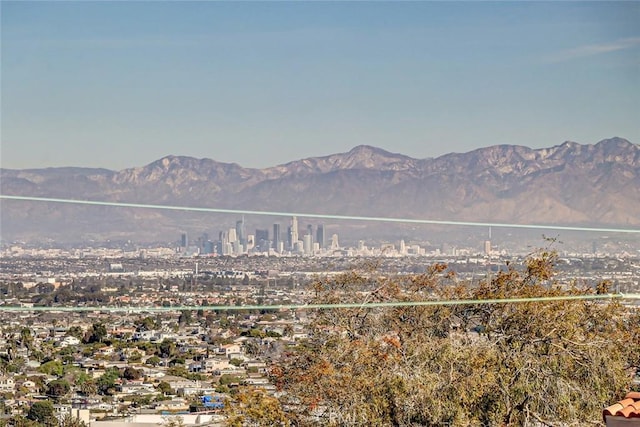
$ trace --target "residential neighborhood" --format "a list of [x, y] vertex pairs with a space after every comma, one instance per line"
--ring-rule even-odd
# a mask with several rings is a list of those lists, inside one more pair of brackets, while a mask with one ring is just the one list
[[[61, 426], [171, 425], [176, 415], [184, 425], [225, 425], [225, 407], [233, 402], [236, 394], [254, 389], [275, 397], [279, 392], [271, 374], [273, 363], [287, 359], [290, 349], [308, 340], [315, 311], [303, 309], [317, 292], [317, 285], [356, 273], [365, 280], [350, 298], [365, 301], [381, 279], [418, 273], [426, 267], [446, 260], [459, 279], [473, 283], [474, 277], [495, 272], [510, 261], [521, 262], [516, 257], [496, 259], [479, 255], [455, 258], [333, 259], [330, 266], [325, 259], [266, 259], [262, 258], [226, 259], [104, 259], [34, 258], [26, 257], [4, 258], [0, 282], [0, 425], [26, 425], [30, 422], [48, 425], [55, 419]], [[636, 258], [558, 258], [559, 284], [565, 275], [575, 282], [577, 268], [583, 285], [597, 287], [605, 283], [610, 291], [637, 292], [639, 265]], [[378, 270], [372, 273], [370, 266], [375, 260]], [[200, 264], [199, 270], [188, 268], [196, 262]]]

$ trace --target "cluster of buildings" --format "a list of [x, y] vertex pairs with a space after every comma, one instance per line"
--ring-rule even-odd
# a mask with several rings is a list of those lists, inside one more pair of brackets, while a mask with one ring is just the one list
[[[0, 328], [0, 357], [16, 368], [2, 370], [0, 377], [0, 420], [25, 415], [35, 402], [46, 400], [55, 402], [55, 416], [61, 421], [66, 415], [79, 419], [87, 425], [103, 427], [146, 424], [163, 425], [169, 416], [179, 415], [185, 425], [222, 425], [220, 412], [232, 388], [240, 386], [257, 386], [269, 393], [276, 391], [267, 374], [267, 356], [274, 357], [290, 343], [306, 336], [302, 322], [288, 313], [266, 315], [229, 313], [212, 320], [194, 315], [186, 322], [179, 321], [180, 312], [168, 312], [159, 317], [149, 313], [122, 316], [96, 311], [87, 313], [59, 314], [53, 313], [45, 318], [35, 313], [24, 312], [18, 316], [2, 314], [3, 324]], [[107, 325], [102, 344], [86, 342], [86, 333], [97, 323]], [[51, 384], [66, 381], [70, 387], [64, 394], [54, 397], [50, 396]], [[134, 326], [143, 316], [154, 316], [155, 324], [151, 329]], [[121, 373], [107, 390], [100, 385], [114, 369]], [[121, 374], [131, 369], [138, 374], [133, 377]], [[85, 334], [85, 341], [76, 337], [78, 330]], [[164, 347], [167, 354], [157, 353]], [[27, 345], [24, 336], [30, 337]]]
[[234, 256], [253, 253], [259, 253], [271, 255], [285, 254], [298, 255], [312, 255], [327, 251], [334, 251], [340, 249], [337, 234], [333, 235], [327, 244], [324, 224], [319, 224], [314, 228], [313, 224], [308, 224], [304, 231], [299, 230], [298, 220], [295, 216], [290, 219], [289, 225], [283, 234], [280, 223], [273, 224], [272, 233], [267, 229], [256, 229], [254, 234], [247, 234], [245, 224], [244, 217], [236, 222], [235, 226], [219, 233], [219, 237], [217, 241], [210, 240], [208, 234], [204, 233], [194, 242], [190, 241], [187, 232], [181, 235], [179, 246], [179, 251], [185, 255], [205, 255]]

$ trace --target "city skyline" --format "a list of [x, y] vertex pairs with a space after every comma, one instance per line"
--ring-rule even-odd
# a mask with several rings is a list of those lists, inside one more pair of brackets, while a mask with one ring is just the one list
[[2, 168], [78, 166], [124, 169], [172, 154], [238, 163], [246, 167], [268, 167], [298, 159], [346, 151], [362, 143], [422, 159], [506, 142], [536, 148], [571, 140], [588, 144], [613, 135], [640, 141], [637, 114], [640, 109], [640, 31], [637, 25], [639, 2], [423, 3], [160, 3], [2, 2]]
[[283, 240], [280, 222], [274, 222], [272, 226], [273, 234], [269, 235], [269, 228], [255, 228], [255, 233], [246, 232], [244, 214], [241, 219], [235, 221], [235, 227], [220, 230], [217, 240], [210, 239], [208, 232], [202, 232], [195, 242], [189, 239], [189, 233], [185, 231], [180, 234], [179, 247], [183, 254], [212, 255], [240, 255], [252, 252], [271, 252], [275, 254], [289, 253], [310, 255], [316, 253], [320, 250], [325, 248], [325, 224], [320, 222], [315, 224], [307, 223], [304, 233], [299, 233], [297, 216], [292, 216], [289, 221], [290, 225], [287, 229], [286, 239]]

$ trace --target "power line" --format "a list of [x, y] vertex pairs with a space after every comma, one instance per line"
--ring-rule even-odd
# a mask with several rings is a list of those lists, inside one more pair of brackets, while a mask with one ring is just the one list
[[268, 310], [298, 310], [356, 308], [367, 309], [376, 308], [424, 306], [446, 306], [492, 304], [526, 303], [563, 301], [598, 300], [640, 300], [640, 294], [629, 294], [617, 293], [611, 294], [563, 295], [559, 296], [520, 298], [492, 299], [429, 300], [425, 301], [401, 301], [358, 303], [287, 304], [277, 305], [246, 305], [240, 306], [222, 305], [206, 306], [202, 305], [192, 306], [148, 306], [144, 307], [124, 306], [120, 307], [112, 306], [90, 306], [58, 307], [40, 306], [34, 307], [0, 306], [0, 312], [93, 312], [97, 311], [116, 312], [158, 312], [191, 311], [199, 310], [208, 311]]
[[337, 215], [294, 212], [261, 211], [249, 210], [178, 206], [149, 204], [67, 199], [7, 195], [0, 195], [0, 199], [40, 202], [75, 204], [99, 206], [103, 206], [165, 210], [230, 214], [243, 214], [250, 215], [300, 217], [324, 219], [366, 221], [371, 222], [384, 222], [418, 224], [488, 227], [529, 229], [574, 231], [607, 233], [640, 233], [640, 229], [626, 228], [606, 228], [550, 225], [536, 224], [524, 224], [481, 222], [402, 218]]

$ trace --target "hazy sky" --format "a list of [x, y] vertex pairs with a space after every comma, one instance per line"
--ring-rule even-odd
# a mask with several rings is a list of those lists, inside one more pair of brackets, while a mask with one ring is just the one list
[[502, 143], [541, 147], [556, 145], [568, 139], [586, 144], [617, 135], [640, 144], [640, 2], [259, 2], [1, 2], [2, 167], [88, 166], [115, 169], [143, 165], [169, 154], [205, 157], [250, 167], [266, 167], [302, 158], [348, 151], [356, 145], [368, 144], [422, 159]]

